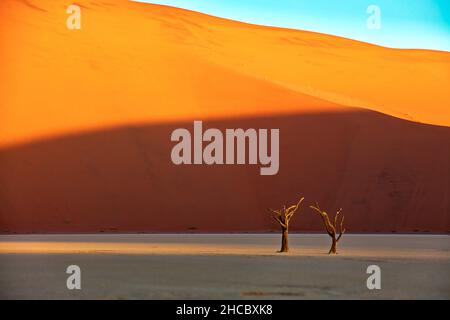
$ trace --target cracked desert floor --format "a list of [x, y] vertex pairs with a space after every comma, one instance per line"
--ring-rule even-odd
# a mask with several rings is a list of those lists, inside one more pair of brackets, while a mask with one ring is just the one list
[[[315, 234], [294, 234], [290, 236], [291, 254], [277, 254], [280, 238], [278, 234], [148, 234], [134, 235], [12, 235], [0, 236], [0, 298], [15, 299], [252, 299], [450, 299], [450, 237], [443, 235], [347, 235], [343, 239], [337, 256], [327, 256], [330, 240], [327, 235]], [[81, 269], [81, 290], [68, 290], [66, 286], [66, 268], [70, 265], [78, 265]], [[378, 265], [381, 269], [381, 290], [368, 290], [366, 283], [369, 276], [366, 272], [369, 265]]]

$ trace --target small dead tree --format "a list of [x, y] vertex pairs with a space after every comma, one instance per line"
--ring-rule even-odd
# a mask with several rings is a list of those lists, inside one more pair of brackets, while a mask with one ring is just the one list
[[288, 235], [289, 223], [291, 219], [299, 207], [304, 198], [303, 196], [298, 202], [298, 203], [287, 208], [284, 205], [282, 209], [275, 210], [271, 209], [270, 210], [272, 213], [272, 218], [280, 224], [282, 232], [282, 237], [280, 253], [287, 252], [289, 251], [288, 239]]
[[343, 228], [344, 220], [345, 216], [343, 215], [340, 222], [340, 232], [338, 237], [336, 239], [337, 231], [337, 224], [339, 215], [342, 211], [342, 207], [337, 211], [334, 220], [334, 224], [331, 223], [327, 213], [320, 208], [316, 201], [316, 206], [309, 206], [314, 210], [321, 216], [325, 226], [327, 232], [332, 239], [332, 245], [330, 249], [328, 254], [337, 254], [337, 245], [342, 236], [346, 231], [344, 227]]

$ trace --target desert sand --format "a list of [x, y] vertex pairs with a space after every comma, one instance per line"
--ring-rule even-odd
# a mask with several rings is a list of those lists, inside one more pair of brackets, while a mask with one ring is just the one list
[[[291, 234], [292, 253], [278, 255], [279, 235], [271, 234], [218, 234], [210, 235], [162, 234], [156, 235], [33, 235], [21, 236], [9, 235], [0, 237], [0, 298], [13, 299], [19, 298], [46, 299], [64, 298], [71, 299], [241, 299], [450, 299], [450, 281], [448, 275], [450, 264], [450, 238], [446, 236], [400, 235], [349, 235], [343, 238], [338, 256], [328, 256], [329, 236]], [[81, 290], [70, 291], [66, 287], [66, 267], [74, 264], [81, 268]], [[368, 290], [366, 284], [368, 275], [366, 271], [369, 265], [378, 265], [381, 270], [381, 290]]]
[[[0, 233], [70, 232], [170, 232], [265, 231], [276, 229], [266, 210], [295, 202], [301, 194], [310, 202], [317, 200], [331, 212], [343, 206], [349, 232], [450, 232], [450, 98], [447, 87], [450, 80], [450, 53], [425, 50], [403, 50], [386, 48], [337, 37], [310, 32], [251, 25], [175, 8], [123, 1], [78, 1], [81, 11], [81, 30], [67, 30], [66, 25], [66, 8], [72, 1], [3, 0], [0, 6]], [[218, 128], [280, 128], [280, 172], [274, 177], [259, 177], [256, 168], [245, 166], [217, 167], [176, 167], [170, 161], [170, 133], [177, 128], [190, 126], [193, 120], [203, 120], [206, 126]], [[322, 231], [321, 219], [304, 208], [292, 225], [293, 230]]]

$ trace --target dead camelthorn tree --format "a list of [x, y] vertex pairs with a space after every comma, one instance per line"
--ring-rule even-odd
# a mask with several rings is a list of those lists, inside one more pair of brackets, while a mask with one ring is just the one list
[[320, 208], [317, 202], [316, 201], [316, 206], [311, 206], [309, 207], [313, 209], [318, 213], [319, 213], [322, 218], [327, 232], [332, 239], [332, 245], [330, 249], [328, 254], [337, 254], [337, 245], [342, 236], [345, 232], [345, 228], [343, 228], [343, 225], [345, 216], [343, 215], [341, 220], [340, 223], [340, 232], [338, 237], [336, 239], [337, 231], [337, 225], [339, 214], [341, 213], [342, 209], [342, 208], [339, 209], [336, 214], [334, 218], [334, 225], [331, 223], [327, 213], [321, 209]]
[[299, 206], [304, 199], [302, 196], [298, 202], [298, 203], [287, 208], [284, 205], [282, 209], [275, 210], [271, 209], [269, 210], [273, 213], [272, 217], [280, 224], [282, 231], [282, 237], [281, 248], [279, 252], [289, 252], [288, 237], [288, 232], [290, 219], [291, 219], [297, 210]]

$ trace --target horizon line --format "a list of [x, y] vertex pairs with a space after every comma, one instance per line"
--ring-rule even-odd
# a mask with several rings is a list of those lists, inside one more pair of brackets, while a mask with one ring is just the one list
[[366, 40], [361, 38], [335, 33], [330, 33], [312, 29], [304, 28], [297, 28], [293, 26], [288, 26], [265, 23], [261, 23], [224, 16], [209, 12], [202, 11], [191, 8], [172, 5], [163, 3], [146, 0], [127, 0], [130, 2], [154, 6], [158, 6], [177, 9], [195, 13], [215, 18], [241, 23], [246, 25], [269, 28], [304, 32], [312, 33], [344, 39], [378, 47], [397, 50], [426, 51], [431, 51], [441, 53], [450, 53], [450, 47], [447, 49], [441, 48], [413, 46], [395, 46], [386, 44], [379, 42]]

